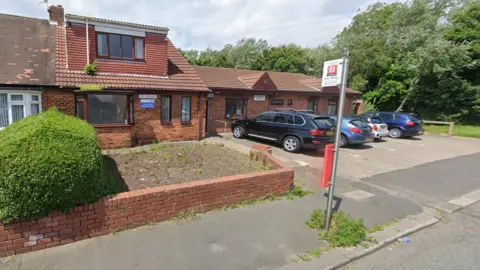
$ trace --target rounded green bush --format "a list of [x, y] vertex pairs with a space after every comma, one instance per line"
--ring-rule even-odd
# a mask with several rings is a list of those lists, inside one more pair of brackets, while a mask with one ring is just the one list
[[28, 117], [5, 128], [0, 134], [0, 220], [7, 222], [16, 218], [32, 219], [45, 216], [55, 209], [65, 211], [75, 206], [94, 202], [103, 196], [112, 193], [110, 185], [103, 178], [103, 158], [97, 142], [95, 129], [86, 122], [71, 116], [64, 115], [54, 108], [40, 114]]

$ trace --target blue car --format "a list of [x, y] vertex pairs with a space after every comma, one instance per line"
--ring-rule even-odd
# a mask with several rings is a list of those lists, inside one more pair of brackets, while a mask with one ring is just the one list
[[[343, 117], [342, 122], [341, 129], [341, 133], [339, 145], [341, 147], [345, 147], [349, 145], [361, 145], [365, 143], [373, 142], [374, 138], [371, 127], [360, 117], [356, 116], [347, 116], [349, 115]], [[337, 122], [336, 116], [330, 116], [331, 119]]]
[[389, 132], [389, 136], [393, 138], [397, 138], [419, 136], [424, 134], [423, 124], [421, 120], [417, 116], [413, 114], [393, 112], [368, 112], [363, 115], [373, 116], [377, 116], [381, 118], [383, 122], [388, 125]]

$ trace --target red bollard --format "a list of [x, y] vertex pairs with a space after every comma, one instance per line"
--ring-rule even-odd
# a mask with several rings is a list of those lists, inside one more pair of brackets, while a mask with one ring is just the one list
[[331, 176], [332, 172], [333, 160], [333, 153], [334, 145], [332, 144], [327, 144], [326, 146], [325, 144], [324, 157], [324, 163], [321, 181], [321, 184], [320, 182], [322, 188], [327, 188], [329, 187], [329, 183]]

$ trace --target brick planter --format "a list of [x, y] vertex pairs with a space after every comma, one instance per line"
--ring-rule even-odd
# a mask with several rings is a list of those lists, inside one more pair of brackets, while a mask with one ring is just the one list
[[193, 209], [200, 212], [207, 211], [253, 198], [259, 198], [270, 194], [279, 195], [289, 190], [293, 184], [293, 169], [286, 168], [283, 163], [278, 160], [262, 148], [262, 151], [252, 150], [251, 157], [255, 159], [261, 159], [275, 170], [248, 174], [238, 175], [145, 189], [108, 196], [93, 204], [78, 206], [65, 213], [53, 211], [48, 217], [31, 221], [16, 220], [4, 225], [0, 225], [0, 257], [43, 249], [108, 234], [114, 231], [138, 227], [151, 222], [164, 221], [176, 216], [185, 209]]

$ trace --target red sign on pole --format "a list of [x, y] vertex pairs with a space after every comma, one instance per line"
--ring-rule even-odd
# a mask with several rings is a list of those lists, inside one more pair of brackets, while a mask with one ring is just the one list
[[332, 66], [328, 66], [327, 71], [327, 76], [335, 76], [337, 75], [338, 65], [330, 65]]
[[329, 186], [329, 182], [331, 177], [333, 164], [333, 153], [334, 145], [332, 144], [327, 144], [326, 146], [325, 144], [324, 157], [324, 163], [321, 181], [321, 184], [320, 182], [322, 188], [328, 188]]

